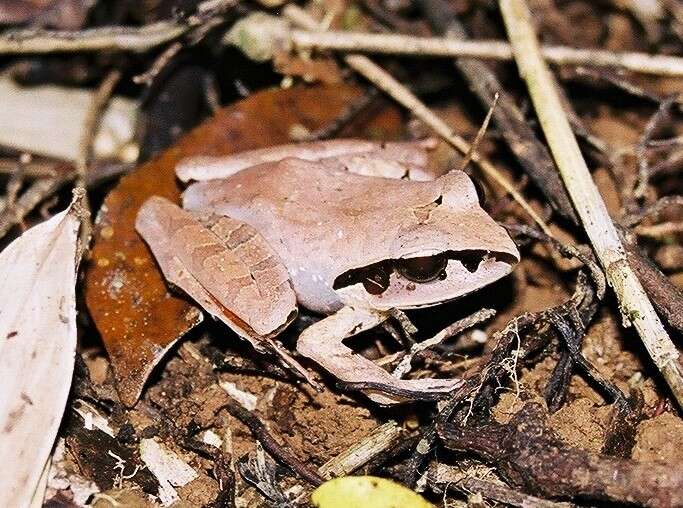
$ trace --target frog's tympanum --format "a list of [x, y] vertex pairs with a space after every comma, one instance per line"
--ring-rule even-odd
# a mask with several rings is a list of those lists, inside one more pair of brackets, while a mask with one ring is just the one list
[[400, 143], [379, 143], [355, 140], [330, 141], [287, 145], [251, 151], [224, 158], [194, 158], [178, 165], [177, 174], [182, 181], [194, 181], [183, 194], [183, 209], [157, 196], [147, 201], [138, 214], [136, 226], [154, 254], [166, 278], [260, 350], [278, 351], [287, 362], [295, 364], [274, 339], [295, 317], [297, 305], [329, 316], [306, 329], [298, 339], [297, 352], [311, 359], [346, 384], [362, 381], [363, 391], [378, 403], [386, 404], [448, 392], [462, 383], [456, 379], [399, 379], [362, 356], [351, 352], [341, 340], [383, 323], [392, 309], [410, 309], [441, 304], [476, 290], [508, 274], [520, 256], [508, 234], [481, 208], [475, 186], [463, 171], [452, 171], [432, 180], [428, 165], [428, 150], [434, 146], [434, 140]]

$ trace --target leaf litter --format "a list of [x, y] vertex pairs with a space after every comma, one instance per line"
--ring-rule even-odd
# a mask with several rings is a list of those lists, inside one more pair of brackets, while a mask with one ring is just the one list
[[[382, 140], [421, 139], [432, 133], [406, 115], [402, 117], [362, 80], [356, 80], [333, 54], [314, 51], [276, 52], [273, 63], [285, 76], [282, 89], [251, 93], [264, 85], [249, 78], [252, 67], [261, 78], [264, 70], [242, 59], [228, 79], [183, 60], [184, 50], [201, 51], [231, 26], [221, 14], [232, 10], [231, 2], [208, 2], [187, 18], [177, 17], [188, 37], [171, 42], [162, 53], [145, 55], [149, 100], [134, 103], [161, 132], [157, 139], [177, 139], [172, 123], [201, 118], [192, 108], [192, 97], [201, 95], [215, 116], [119, 181], [99, 209], [93, 248], [89, 255], [84, 286], [87, 307], [108, 352], [101, 350], [92, 322], [78, 321], [84, 336], [75, 365], [72, 402], [68, 403], [62, 430], [39, 426], [42, 441], [64, 436], [50, 470], [44, 468], [49, 446], [31, 447], [34, 484], [48, 481], [50, 501], [110, 505], [152, 506], [158, 500], [191, 506], [304, 505], [333, 463], [343, 474], [374, 474], [398, 480], [434, 503], [489, 500], [516, 506], [555, 507], [591, 503], [579, 496], [652, 506], [678, 506], [683, 429], [676, 404], [631, 333], [621, 328], [618, 310], [604, 291], [585, 246], [578, 246], [579, 260], [564, 261], [559, 256], [578, 254], [520, 228], [514, 237], [524, 256], [512, 276], [456, 303], [407, 313], [418, 333], [398, 313], [381, 328], [344, 341], [351, 353], [414, 379], [433, 376], [463, 379], [444, 401], [427, 401], [384, 410], [347, 389], [377, 389], [361, 382], [343, 383], [293, 353], [296, 336], [319, 317], [302, 311], [277, 340], [310, 373], [320, 392], [302, 383], [271, 354], [258, 354], [220, 323], [202, 319], [199, 311], [161, 276], [157, 263], [132, 227], [140, 205], [153, 194], [177, 203], [181, 187], [174, 177], [175, 164], [189, 155], [217, 156], [297, 141], [350, 136]], [[614, 219], [627, 228], [627, 241], [640, 247], [628, 254], [660, 314], [675, 328], [682, 270], [675, 251], [680, 242], [678, 205], [656, 202], [680, 193], [680, 129], [677, 102], [667, 96], [681, 88], [679, 78], [645, 77], [566, 65], [555, 69], [574, 112], [573, 126], [585, 144], [594, 177]], [[497, 65], [461, 58], [457, 67], [486, 109], [500, 78], [509, 96], [494, 112], [494, 129], [478, 147], [549, 222], [551, 233], [568, 244], [583, 241], [561, 189], [547, 171], [553, 168], [529, 111], [515, 108], [527, 99], [518, 77]], [[621, 51], [679, 52], [681, 12], [672, 3], [656, 2], [663, 10], [606, 5], [598, 9], [580, 0], [537, 4], [536, 18], [546, 43]], [[383, 2], [363, 2], [362, 8], [344, 4], [330, 27], [382, 32], [474, 34], [480, 39], [504, 36], [495, 9], [468, 2], [447, 6], [436, 0], [413, 5], [413, 10]], [[429, 60], [428, 71], [415, 60], [386, 58], [381, 63], [423, 95], [455, 131], [473, 140], [478, 117], [448, 62]], [[43, 166], [27, 159], [20, 175], [8, 173], [8, 215], [15, 193], [32, 190], [16, 203], [29, 211], [58, 185], [43, 185]], [[52, 62], [61, 72], [50, 74], [57, 87], [67, 78], [89, 87], [104, 54], [93, 53], [93, 61]], [[528, 222], [521, 208], [484, 178], [489, 212], [502, 221]], [[60, 416], [66, 399], [63, 367], [50, 367], [46, 393], [60, 392], [41, 409]], [[452, 338], [443, 330], [484, 308], [496, 309], [496, 317]], [[430, 161], [442, 171], [459, 165], [461, 158], [440, 142]], [[150, 444], [182, 473], [177, 480], [140, 454]], [[375, 447], [372, 440], [394, 419], [402, 430]], [[24, 336], [19, 326], [0, 334], [6, 345]], [[357, 87], [301, 85], [313, 81], [339, 82], [340, 77]], [[60, 22], [53, 26], [83, 26], [85, 1], [71, 24]], [[150, 14], [129, 13], [124, 19], [158, 20]], [[19, 64], [12, 72], [24, 80], [34, 79]], [[655, 119], [657, 106], [666, 102], [668, 116]], [[327, 4], [309, 7], [310, 14], [321, 14]], [[75, 348], [75, 316], [69, 348]], [[240, 101], [227, 88], [249, 97]], [[103, 198], [106, 188], [90, 191]], [[131, 42], [137, 32], [124, 29]], [[653, 271], [652, 258], [664, 272]]]

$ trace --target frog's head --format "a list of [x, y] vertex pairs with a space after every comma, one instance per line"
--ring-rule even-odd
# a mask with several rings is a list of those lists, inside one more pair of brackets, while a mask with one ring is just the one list
[[[519, 252], [505, 230], [482, 209], [473, 181], [464, 172], [454, 171], [432, 182], [416, 182], [402, 188], [404, 200], [384, 203], [367, 213], [363, 220], [376, 223], [375, 227], [364, 224], [363, 228], [378, 233], [369, 239], [371, 247], [364, 252], [364, 257], [348, 256], [349, 264], [335, 277], [333, 287], [343, 302], [350, 305], [365, 306], [377, 309], [426, 307], [439, 304], [462, 296], [485, 286], [508, 274], [519, 260]], [[374, 197], [379, 200], [397, 194], [385, 189]]]

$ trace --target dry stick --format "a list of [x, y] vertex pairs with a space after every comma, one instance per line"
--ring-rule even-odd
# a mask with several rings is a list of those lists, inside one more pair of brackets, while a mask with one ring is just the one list
[[[101, 83], [93, 96], [92, 102], [84, 120], [82, 134], [79, 145], [78, 157], [75, 162], [75, 170], [77, 175], [75, 184], [77, 188], [85, 189], [87, 185], [88, 166], [92, 158], [93, 145], [102, 115], [116, 85], [121, 77], [121, 70], [112, 70]], [[80, 235], [82, 245], [87, 248], [92, 230], [92, 224], [90, 220], [83, 220]], [[83, 196], [83, 207], [89, 210], [90, 206], [87, 194], [84, 189]]]
[[[512, 96], [505, 92], [496, 76], [487, 63], [472, 58], [460, 58], [454, 61], [455, 65], [468, 82], [470, 88], [485, 106], [490, 109], [495, 94], [499, 94], [498, 106], [493, 113], [494, 120], [504, 140], [521, 165], [557, 212], [573, 221], [578, 222], [570, 200], [558, 174], [551, 156], [546, 147], [537, 137], [524, 115], [516, 105]], [[421, 0], [420, 5], [434, 29], [445, 34], [449, 39], [467, 40], [466, 30], [458, 20], [455, 12], [446, 0]]]
[[376, 428], [369, 434], [318, 468], [318, 472], [323, 478], [328, 479], [336, 477], [345, 476], [355, 471], [385, 452], [395, 446], [397, 442], [404, 438], [404, 430], [392, 420]]
[[[346, 55], [344, 59], [347, 65], [359, 73], [402, 105], [464, 155], [470, 151], [471, 145], [452, 130], [449, 125], [445, 122], [432, 111], [410, 91], [367, 57], [360, 55]], [[524, 198], [490, 162], [476, 152], [471, 157], [486, 174], [506, 190], [547, 234], [552, 235], [542, 218], [538, 215]], [[289, 4], [283, 10], [283, 15], [296, 24], [304, 27], [309, 30], [318, 30], [322, 27], [304, 11], [295, 5]]]
[[302, 478], [314, 486], [318, 486], [325, 481], [316, 470], [311, 468], [309, 464], [303, 462], [297, 457], [285, 446], [280, 445], [273, 437], [268, 430], [265, 424], [250, 411], [245, 408], [233, 398], [228, 396], [227, 401], [223, 407], [234, 417], [239, 420], [250, 429], [256, 439], [260, 441], [264, 449], [274, 457], [281, 461]]
[[[392, 54], [449, 57], [466, 57], [501, 60], [510, 60], [514, 57], [510, 44], [502, 41], [489, 40], [469, 41], [437, 37], [424, 37], [395, 34], [381, 34], [341, 31], [316, 32], [314, 28], [306, 26], [307, 30], [292, 30], [289, 36], [289, 42], [294, 46], [301, 49], [314, 49]], [[614, 67], [641, 73], [670, 76], [683, 76], [683, 58], [672, 56], [632, 52], [617, 53], [605, 50], [572, 48], [564, 46], [541, 46], [542, 56], [554, 64], [567, 65], [584, 65], [606, 67]]]
[[527, 6], [523, 0], [500, 0], [500, 7], [513, 49], [520, 74], [526, 82], [541, 125], [560, 172], [589, 238], [605, 271], [607, 279], [617, 296], [624, 321], [632, 323], [638, 332], [651, 358], [666, 380], [679, 404], [683, 408], [683, 379], [678, 361], [678, 352], [659, 319], [640, 282], [628, 263], [625, 250], [600, 194], [592, 179], [560, 102], [553, 77], [541, 54]]
[[17, 224], [21, 223], [30, 212], [43, 200], [54, 193], [63, 185], [69, 181], [73, 180], [76, 176], [75, 171], [66, 175], [52, 178], [45, 178], [35, 181], [16, 201], [11, 210], [6, 210], [0, 214], [0, 238], [4, 237], [11, 228]]
[[105, 27], [89, 29], [78, 31], [57, 31], [29, 29], [11, 30], [3, 32], [0, 36], [0, 54], [50, 53], [55, 52], [75, 52], [109, 50], [143, 52], [181, 36], [190, 28], [189, 24], [164, 21], [139, 27]]
[[432, 337], [412, 346], [409, 352], [406, 353], [395, 368], [392, 374], [397, 378], [401, 378], [407, 374], [411, 368], [411, 362], [415, 355], [425, 350], [440, 344], [444, 341], [480, 323], [493, 317], [497, 312], [492, 309], [484, 308], [448, 326]]
[[448, 491], [456, 490], [467, 494], [474, 493], [479, 493], [484, 497], [511, 506], [521, 508], [572, 508], [573, 504], [564, 502], [557, 502], [536, 497], [513, 489], [499, 481], [469, 475], [460, 467], [437, 463], [429, 468], [427, 475], [430, 484], [436, 484]]

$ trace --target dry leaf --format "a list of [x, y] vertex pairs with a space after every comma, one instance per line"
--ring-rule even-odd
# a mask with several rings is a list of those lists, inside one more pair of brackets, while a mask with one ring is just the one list
[[141, 459], [159, 482], [159, 488], [158, 495], [163, 506], [167, 506], [178, 500], [179, 497], [174, 487], [181, 487], [198, 477], [198, 473], [173, 452], [153, 439], [142, 439], [139, 446]]
[[0, 478], [0, 506], [26, 507], [36, 490], [56, 436], [70, 389], [76, 345], [76, 319], [75, 294], [78, 232], [80, 225], [79, 201], [77, 197], [67, 210], [32, 228], [8, 246], [0, 255], [0, 299], [3, 303], [0, 315], [0, 369], [3, 379], [0, 391], [0, 454], [6, 467]]
[[[92, 90], [72, 89], [51, 85], [24, 87], [17, 85], [10, 77], [2, 77], [0, 81], [0, 145], [18, 150], [71, 161], [75, 160], [79, 157], [83, 126], [87, 115], [92, 105], [94, 92]], [[115, 97], [110, 102], [102, 117], [93, 147], [95, 158], [113, 158], [128, 162], [134, 161], [137, 156], [137, 148], [133, 141], [138, 104], [134, 101], [123, 97]]]

